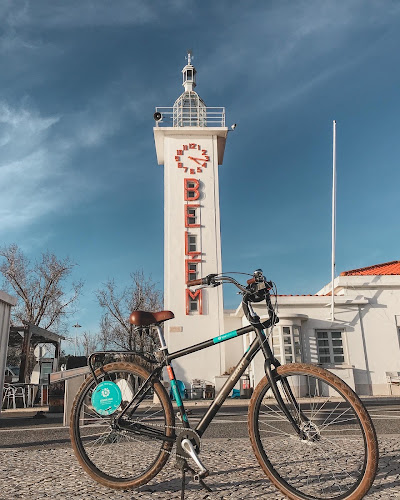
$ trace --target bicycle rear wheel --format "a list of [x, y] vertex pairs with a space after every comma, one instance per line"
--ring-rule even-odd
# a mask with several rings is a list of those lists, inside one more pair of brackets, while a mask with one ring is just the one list
[[[316, 366], [305, 364], [288, 364], [277, 368], [279, 378], [277, 383], [288, 410], [302, 431], [302, 437], [298, 434], [276, 402], [266, 377], [262, 379], [256, 388], [249, 405], [248, 422], [249, 434], [254, 452], [262, 468], [271, 481], [291, 500], [359, 500], [364, 496], [371, 486], [376, 474], [378, 459], [378, 447], [375, 431], [370, 417], [356, 394], [340, 379], [328, 371]], [[299, 407], [292, 401], [286, 383], [289, 385]]]
[[121, 404], [115, 412], [110, 415], [101, 415], [94, 409], [91, 398], [96, 386], [93, 377], [89, 377], [81, 387], [74, 401], [71, 416], [70, 431], [71, 443], [78, 460], [84, 469], [93, 479], [106, 486], [118, 489], [134, 488], [145, 484], [159, 472], [168, 460], [173, 444], [172, 439], [166, 440], [174, 436], [174, 415], [168, 394], [158, 379], [152, 380], [148, 384], [146, 397], [141, 401], [133, 412], [129, 410], [123, 418], [124, 429], [117, 424], [116, 419], [132, 400], [138, 389], [149, 376], [149, 372], [141, 366], [125, 362], [119, 362], [106, 365], [95, 373], [99, 382], [110, 381], [118, 385], [122, 396]]

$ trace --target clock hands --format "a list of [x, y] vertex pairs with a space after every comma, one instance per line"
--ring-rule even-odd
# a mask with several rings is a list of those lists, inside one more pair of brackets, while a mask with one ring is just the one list
[[203, 166], [204, 165], [206, 161], [205, 158], [197, 158], [190, 156], [188, 156], [188, 158], [194, 161], [198, 164]]

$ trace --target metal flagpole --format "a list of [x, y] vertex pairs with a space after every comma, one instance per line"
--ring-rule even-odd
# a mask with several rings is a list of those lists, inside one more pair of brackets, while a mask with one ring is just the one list
[[333, 163], [332, 186], [332, 250], [331, 273], [332, 282], [331, 291], [331, 321], [335, 321], [334, 312], [334, 290], [335, 268], [335, 255], [336, 233], [336, 122], [334, 119], [333, 124]]

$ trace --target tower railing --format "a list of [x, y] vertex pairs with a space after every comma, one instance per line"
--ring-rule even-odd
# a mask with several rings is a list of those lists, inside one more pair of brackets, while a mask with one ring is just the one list
[[225, 127], [225, 107], [208, 107], [200, 108], [198, 115], [198, 117], [192, 108], [180, 108], [178, 116], [175, 107], [156, 107], [156, 113], [161, 113], [161, 119], [155, 122], [157, 127], [186, 127], [190, 126], [211, 127]]

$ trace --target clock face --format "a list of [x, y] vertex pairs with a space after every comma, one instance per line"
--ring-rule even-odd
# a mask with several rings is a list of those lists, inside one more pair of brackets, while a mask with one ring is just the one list
[[207, 150], [201, 148], [201, 145], [194, 143], [189, 143], [183, 145], [181, 149], [176, 150], [175, 160], [178, 168], [182, 168], [185, 173], [195, 174], [200, 173], [206, 168], [210, 161], [210, 157], [208, 154]]

